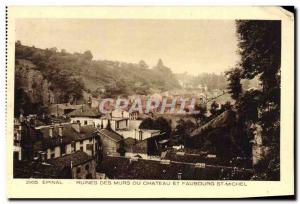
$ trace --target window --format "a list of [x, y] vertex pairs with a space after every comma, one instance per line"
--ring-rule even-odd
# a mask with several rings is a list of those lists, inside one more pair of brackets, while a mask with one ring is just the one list
[[81, 145], [80, 150], [81, 151], [83, 151], [83, 147]]
[[84, 144], [83, 143], [83, 141], [80, 141], [80, 145]]
[[61, 155], [66, 154], [66, 150], [65, 145], [62, 145], [61, 148]]
[[80, 122], [80, 120], [77, 120], [78, 125]]
[[51, 159], [55, 158], [55, 154], [53, 153], [50, 155]]
[[88, 123], [88, 121], [86, 119], [84, 122], [84, 125], [87, 125]]
[[85, 166], [85, 170], [88, 171], [89, 171], [90, 167], [88, 164]]
[[93, 139], [94, 138], [90, 138], [89, 141], [91, 143]]
[[78, 175], [81, 171], [81, 167], [77, 167], [77, 170], [76, 171]]
[[74, 152], [76, 149], [76, 143], [73, 141], [72, 140], [71, 147], [71, 152]]

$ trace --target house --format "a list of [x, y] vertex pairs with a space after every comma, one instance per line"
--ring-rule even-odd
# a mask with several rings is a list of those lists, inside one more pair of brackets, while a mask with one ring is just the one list
[[33, 158], [33, 144], [37, 141], [37, 137], [36, 130], [35, 131], [36, 124], [34, 120], [33, 119], [27, 120], [28, 119], [23, 119], [18, 121], [16, 120], [14, 124], [14, 154], [14, 160], [32, 160]]
[[75, 152], [58, 158], [47, 160], [47, 164], [48, 163], [60, 169], [65, 169], [70, 168], [71, 172], [71, 178], [74, 179], [95, 179], [96, 177], [96, 162], [94, 158], [86, 153], [82, 151], [77, 151]]
[[160, 135], [161, 131], [159, 130], [143, 129], [139, 129], [138, 132], [138, 140], [144, 140], [149, 138], [152, 137]]
[[13, 156], [14, 160], [20, 160], [22, 159], [22, 155], [21, 140], [21, 134], [22, 128], [21, 123], [17, 120], [15, 118], [14, 125], [14, 137]]
[[122, 142], [121, 142], [124, 138], [119, 134], [116, 132], [112, 130], [104, 129], [99, 129], [98, 131], [100, 138], [101, 145], [101, 149], [104, 155], [120, 155], [120, 153], [118, 151], [121, 146], [122, 146]]
[[50, 179], [66, 179], [71, 178], [71, 169], [69, 168], [63, 168], [56, 166], [40, 161], [20, 160], [14, 160], [13, 169], [13, 174], [14, 178], [36, 178], [43, 179], [41, 178]]
[[129, 118], [130, 115], [128, 111], [123, 110], [119, 109], [116, 109], [111, 112], [111, 117], [114, 118]]
[[95, 168], [96, 166], [96, 162], [93, 157], [88, 155], [82, 151], [78, 151], [71, 154], [62, 157], [46, 160], [31, 161], [27, 160], [23, 161], [14, 161], [14, 169], [13, 174], [14, 172], [14, 178], [41, 178], [64, 179], [96, 179], [96, 172]]
[[99, 167], [100, 172], [105, 174], [108, 178], [113, 179], [141, 179], [146, 181], [145, 184], [149, 180], [215, 180], [222, 180], [226, 179], [231, 180], [249, 180], [253, 175], [253, 171], [250, 169], [237, 168], [212, 165], [204, 165], [201, 163], [193, 163], [164, 160], [145, 159], [137, 157], [135, 158], [119, 157], [109, 156], [105, 156], [102, 161]]
[[92, 125], [96, 126], [96, 125], [100, 124], [101, 120], [100, 121], [101, 113], [95, 108], [91, 108], [90, 106], [86, 105], [81, 105], [81, 107], [67, 114], [71, 119], [71, 123], [80, 123], [82, 126], [87, 125]]
[[46, 159], [51, 159], [61, 157], [66, 155], [71, 154], [79, 150], [91, 156], [98, 158], [99, 154], [99, 136], [97, 133], [97, 129], [92, 125], [81, 126], [81, 123], [68, 123], [66, 124], [52, 125], [48, 126], [36, 127], [36, 133], [37, 141], [33, 145], [34, 158], [38, 158], [41, 157], [41, 154], [45, 154]]
[[164, 133], [158, 133], [160, 134], [156, 134], [150, 137], [145, 138], [142, 140], [137, 139], [133, 138], [125, 138], [123, 142], [124, 143], [124, 147], [126, 152], [125, 155], [133, 155], [132, 153], [141, 155], [145, 155], [142, 157], [155, 156], [160, 155], [161, 151], [163, 151], [162, 146], [163, 148], [163, 145], [159, 143], [163, 142], [163, 144], [165, 139], [166, 141], [166, 137]]
[[129, 119], [132, 120], [137, 120], [138, 119], [140, 115], [139, 111], [131, 111], [133, 112], [129, 113]]
[[130, 137], [140, 141], [145, 140], [145, 139], [159, 135], [161, 134], [160, 130], [156, 130], [144, 129], [135, 128], [137, 129], [115, 129], [116, 132], [121, 135], [125, 138], [130, 138]]
[[129, 118], [118, 118], [102, 117], [99, 121], [99, 123], [97, 120], [96, 126], [98, 126], [102, 128], [108, 128], [106, 127], [110, 126], [110, 129], [114, 130], [112, 131], [124, 130], [128, 130], [129, 128]]
[[133, 152], [133, 147], [136, 143], [137, 144], [138, 141], [135, 139], [131, 137], [127, 137], [129, 138], [124, 138], [123, 143], [124, 141], [124, 147], [126, 152]]

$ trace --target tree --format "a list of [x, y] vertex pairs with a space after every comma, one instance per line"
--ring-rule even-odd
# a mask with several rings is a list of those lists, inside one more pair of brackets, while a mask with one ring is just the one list
[[83, 53], [84, 59], [88, 60], [86, 61], [91, 61], [93, 57], [93, 56], [91, 52], [92, 51], [87, 50], [89, 51], [86, 51]]
[[199, 127], [203, 125], [207, 122], [207, 118], [206, 113], [207, 115], [207, 109], [206, 104], [196, 104], [194, 110], [197, 112], [193, 114], [193, 116], [195, 119], [197, 126]]
[[234, 68], [227, 72], [226, 73], [227, 77], [228, 75], [228, 85], [227, 89], [228, 89], [231, 96], [234, 100], [238, 100], [242, 92], [241, 77], [241, 69], [237, 68]]
[[215, 102], [217, 101], [213, 101], [210, 106], [210, 112], [212, 116], [215, 116], [217, 114], [219, 105]]
[[173, 135], [173, 139], [177, 139], [179, 144], [181, 144], [185, 145], [186, 140], [187, 140], [190, 133], [196, 126], [195, 122], [194, 124], [190, 119], [187, 120], [181, 119], [177, 121], [177, 124], [175, 130], [172, 134]]
[[228, 100], [226, 103], [221, 105], [220, 113], [221, 113], [227, 110], [231, 110], [232, 108], [232, 106], [230, 102]]
[[145, 69], [149, 68], [148, 67], [148, 66], [144, 60], [141, 60], [139, 63], [140, 68]]
[[142, 122], [139, 127], [141, 129], [154, 129], [162, 131], [160, 132], [166, 134], [166, 136], [170, 136], [172, 129], [170, 123], [163, 117], [157, 117], [159, 118], [155, 119], [148, 118], [142, 121]]
[[162, 59], [159, 59], [156, 67], [164, 67], [164, 65]]
[[[252, 20], [238, 20], [236, 23], [239, 42], [239, 53], [241, 57], [241, 60], [239, 64], [239, 71], [229, 73], [229, 81], [232, 83], [231, 90], [239, 90], [238, 83], [238, 76], [244, 79], [252, 79], [257, 76], [259, 77], [261, 83], [262, 89], [252, 93], [246, 92], [243, 98], [238, 105], [240, 112], [246, 110], [251, 113], [247, 118], [243, 118], [245, 123], [256, 122], [262, 127], [262, 135], [264, 144], [270, 148], [270, 153], [265, 159], [267, 164], [264, 172], [267, 172], [266, 179], [276, 179], [280, 178], [279, 174], [280, 160], [280, 81], [281, 53], [281, 22], [276, 20], [272, 21]], [[238, 91], [232, 91], [233, 98], [237, 100], [239, 99]], [[259, 96], [256, 100], [246, 101], [253, 97], [253, 95]], [[273, 170], [270, 171], [271, 165]], [[254, 105], [257, 107], [255, 111]]]

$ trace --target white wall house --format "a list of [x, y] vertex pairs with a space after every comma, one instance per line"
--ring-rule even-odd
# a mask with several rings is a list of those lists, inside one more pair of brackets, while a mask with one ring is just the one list
[[35, 157], [40, 158], [41, 154], [45, 154], [45, 159], [50, 159], [57, 158], [74, 153], [78, 151], [84, 152], [90, 156], [97, 156], [99, 148], [99, 139], [97, 133], [97, 129], [92, 125], [81, 126], [80, 123], [69, 123], [67, 124], [63, 124], [51, 126], [45, 126], [36, 128], [37, 132], [42, 135], [43, 139], [40, 149], [35, 149]]
[[111, 117], [114, 118], [129, 118], [129, 114], [130, 116], [129, 112], [123, 110], [117, 109], [113, 110], [111, 113]]

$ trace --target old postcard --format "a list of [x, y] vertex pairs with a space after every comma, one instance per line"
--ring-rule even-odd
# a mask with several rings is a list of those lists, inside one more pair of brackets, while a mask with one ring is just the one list
[[240, 198], [294, 195], [294, 14], [280, 7], [7, 7], [7, 189], [9, 198], [185, 198]]

